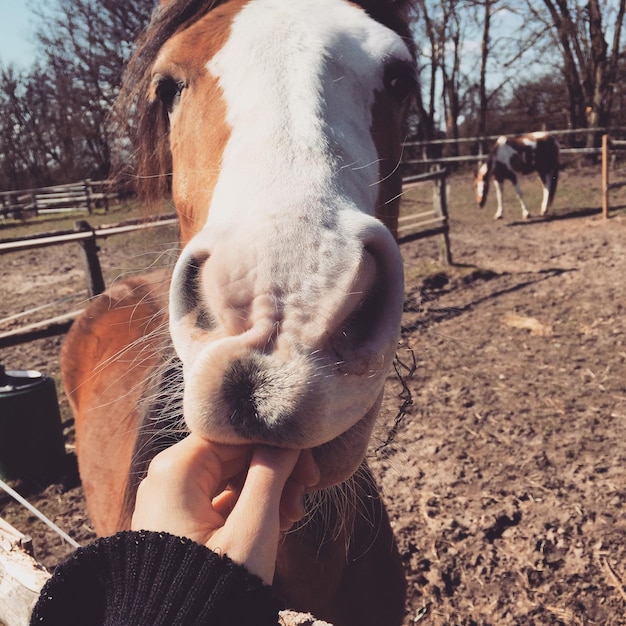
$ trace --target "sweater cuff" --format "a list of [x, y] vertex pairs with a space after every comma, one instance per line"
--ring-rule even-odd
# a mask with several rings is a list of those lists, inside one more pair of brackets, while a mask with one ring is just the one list
[[136, 626], [163, 624], [212, 624], [230, 626], [252, 623], [262, 626], [277, 624], [281, 604], [272, 591], [262, 580], [228, 558], [190, 540], [165, 533], [125, 531], [96, 541], [88, 546], [78, 549], [67, 561], [60, 565], [45, 586], [35, 607], [31, 624], [83, 623], [96, 624], [126, 624]]

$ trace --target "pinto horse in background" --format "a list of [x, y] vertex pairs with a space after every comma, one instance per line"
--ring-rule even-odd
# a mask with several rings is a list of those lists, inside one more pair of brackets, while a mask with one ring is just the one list
[[364, 459], [398, 341], [403, 303], [403, 263], [395, 239], [401, 183], [399, 168], [405, 106], [417, 87], [414, 55], [403, 2], [383, 0], [162, 0], [130, 63], [117, 105], [121, 116], [130, 116], [137, 180], [147, 200], [157, 200], [170, 187], [179, 218], [181, 251], [172, 273], [159, 271], [118, 282], [95, 300], [71, 328], [61, 353], [64, 383], [76, 420], [77, 456], [89, 513], [97, 534], [104, 535], [129, 527], [136, 489], [155, 453], [193, 431], [206, 439], [233, 444], [262, 444], [311, 450], [322, 474], [318, 492], [310, 494], [308, 519], [280, 543], [274, 584], [291, 608], [343, 626], [400, 625], [404, 615], [404, 573], [384, 506]]
[[518, 182], [518, 174], [526, 175], [535, 172], [539, 174], [543, 187], [543, 197], [541, 207], [541, 216], [545, 215], [552, 203], [556, 192], [559, 170], [559, 144], [554, 137], [544, 132], [535, 132], [528, 134], [510, 137], [503, 136], [499, 137], [489, 156], [488, 161], [482, 164], [478, 170], [475, 180], [476, 199], [482, 209], [485, 205], [489, 187], [490, 178], [493, 176], [495, 184], [498, 204], [495, 219], [501, 218], [503, 212], [502, 185], [505, 180], [510, 180], [514, 186], [516, 193], [521, 205], [523, 218], [527, 219], [530, 215]]

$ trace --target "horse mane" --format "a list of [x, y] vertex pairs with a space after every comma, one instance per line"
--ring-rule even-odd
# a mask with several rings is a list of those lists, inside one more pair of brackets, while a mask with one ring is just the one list
[[[158, 100], [150, 101], [147, 97], [151, 84], [151, 69], [163, 45], [177, 32], [185, 29], [228, 0], [173, 0], [163, 6], [157, 7], [148, 26], [137, 40], [135, 50], [127, 66], [122, 84], [112, 114], [113, 124], [117, 140], [114, 152], [114, 171], [117, 178], [130, 176], [134, 179], [138, 196], [150, 205], [163, 198], [169, 189], [171, 166], [168, 139], [168, 117]], [[393, 30], [405, 39], [414, 54], [414, 44], [409, 27], [414, 0], [353, 0], [375, 20]]]

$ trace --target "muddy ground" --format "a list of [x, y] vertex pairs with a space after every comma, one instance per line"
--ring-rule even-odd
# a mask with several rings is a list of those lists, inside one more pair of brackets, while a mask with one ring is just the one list
[[[436, 239], [403, 244], [407, 277], [406, 302], [398, 366], [411, 398], [395, 375], [391, 376], [382, 418], [369, 460], [382, 487], [407, 572], [409, 584], [406, 625], [625, 625], [626, 619], [626, 210], [617, 208], [606, 221], [598, 213], [599, 193], [594, 204], [576, 202], [577, 193], [599, 185], [599, 174], [573, 170], [564, 173], [552, 218], [522, 221], [513, 197], [507, 196], [504, 221], [493, 222], [494, 198], [482, 213], [473, 207], [468, 180], [452, 178], [450, 190], [453, 267], [438, 266]], [[79, 542], [93, 538], [79, 486], [69, 470], [65, 482], [27, 492], [30, 500]], [[50, 569], [72, 549], [7, 497], [0, 496], [0, 515], [33, 537], [37, 556]], [[60, 338], [41, 340], [0, 352], [7, 366], [36, 368], [57, 376]], [[49, 270], [31, 290], [40, 302], [64, 292], [70, 273], [80, 282], [80, 269], [66, 249], [57, 248], [56, 261], [45, 261]], [[26, 300], [25, 262], [1, 256], [3, 280], [2, 317], [10, 314], [6, 302]], [[108, 277], [139, 264], [139, 256], [116, 249]], [[387, 436], [402, 405], [406, 407], [394, 439], [380, 452], [374, 450]], [[68, 449], [72, 450], [72, 424], [59, 388]]]

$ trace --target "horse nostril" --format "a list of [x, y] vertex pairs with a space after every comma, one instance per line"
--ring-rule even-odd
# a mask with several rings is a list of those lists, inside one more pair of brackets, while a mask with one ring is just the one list
[[353, 291], [361, 295], [350, 313], [331, 335], [330, 346], [338, 358], [339, 371], [362, 376], [376, 374], [389, 356], [388, 352], [394, 336], [399, 332], [403, 298], [403, 285], [400, 256], [395, 242], [382, 239], [369, 241], [365, 248], [365, 258], [369, 257], [369, 261], [361, 266], [363, 277], [359, 282], [360, 289]]
[[215, 329], [215, 321], [203, 298], [200, 281], [203, 267], [209, 257], [208, 255], [197, 256], [191, 255], [180, 270], [178, 279], [175, 283], [176, 288], [172, 292], [174, 296], [172, 301], [171, 314], [175, 321], [192, 314], [196, 315], [195, 327], [208, 331]]
[[183, 317], [198, 309], [200, 300], [199, 295], [199, 288], [198, 281], [203, 262], [195, 256], [191, 256], [182, 271], [181, 282], [178, 289], [178, 308], [177, 312], [180, 317]]
[[377, 288], [367, 295], [360, 304], [346, 320], [334, 335], [332, 339], [332, 347], [343, 363], [354, 361], [356, 353], [360, 352], [360, 348], [367, 345], [374, 335], [385, 306], [384, 295]]

